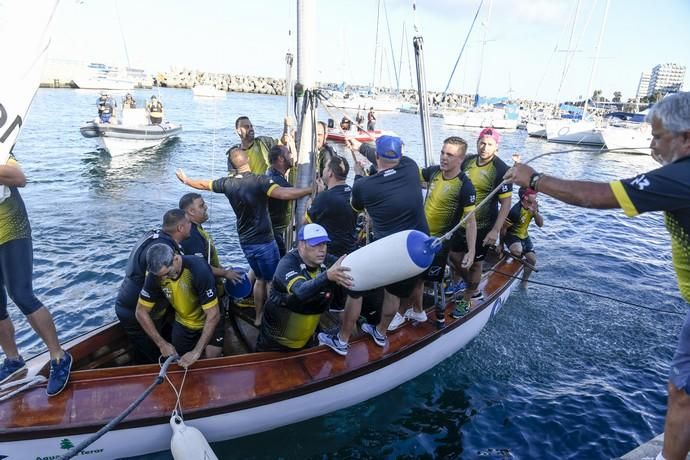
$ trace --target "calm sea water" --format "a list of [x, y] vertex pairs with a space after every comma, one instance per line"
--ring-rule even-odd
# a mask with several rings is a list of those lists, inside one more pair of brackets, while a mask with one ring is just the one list
[[[220, 458], [386, 458], [604, 459], [620, 455], [662, 431], [668, 368], [682, 320], [679, 316], [666, 315], [559, 289], [532, 285], [527, 291], [517, 291], [494, 321], [466, 348], [427, 373], [375, 399], [329, 415], [266, 433], [213, 445]], [[237, 115], [250, 115], [258, 134], [279, 135], [285, 104], [283, 98], [233, 93], [224, 101], [195, 100], [189, 90], [160, 90], [168, 118], [185, 126], [181, 138], [157, 150], [138, 153], [124, 161], [95, 150], [94, 141], [80, 137], [79, 124], [94, 117], [97, 92], [41, 89], [36, 96], [15, 151], [30, 181], [22, 192], [33, 227], [36, 293], [53, 312], [62, 341], [114, 319], [114, 300], [131, 246], [144, 231], [158, 225], [165, 210], [175, 207], [180, 196], [188, 190], [174, 176], [175, 169], [182, 166], [191, 177], [215, 178], [225, 171], [224, 151], [237, 141], [233, 124]], [[540, 198], [545, 228], [532, 227], [541, 272], [533, 274], [533, 280], [592, 291], [655, 308], [684, 312], [686, 307], [679, 295], [670, 259], [669, 241], [660, 214], [627, 219], [620, 211], [592, 211], [566, 206], [546, 197]], [[599, 153], [593, 150], [548, 156], [534, 164], [539, 170], [564, 177], [600, 180], [628, 177], [656, 166], [648, 156]], [[212, 217], [207, 227], [215, 237], [224, 264], [244, 265], [238, 246], [233, 212], [224, 197], [207, 195]], [[379, 115], [379, 127], [397, 131], [406, 141], [408, 154], [422, 163], [419, 118], [404, 114]], [[526, 159], [543, 152], [570, 148], [532, 139], [520, 131], [504, 134], [499, 155], [506, 160], [516, 151]], [[15, 307], [10, 308], [24, 356], [41, 351], [43, 346]], [[440, 150], [440, 140], [450, 135], [460, 135], [473, 142], [479, 132], [444, 127], [439, 119], [431, 119], [435, 150]], [[169, 452], [144, 457], [169, 460]], [[139, 90], [135, 95], [139, 101], [153, 93]]]

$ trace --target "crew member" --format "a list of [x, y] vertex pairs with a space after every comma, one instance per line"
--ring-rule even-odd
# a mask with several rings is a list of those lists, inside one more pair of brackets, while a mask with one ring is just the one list
[[[535, 266], [537, 261], [532, 241], [528, 233], [528, 229], [532, 219], [536, 223], [538, 227], [543, 227], [544, 222], [543, 218], [538, 209], [537, 194], [535, 191], [526, 187], [521, 187], [518, 192], [520, 201], [514, 205], [509, 213], [504, 226], [504, 242], [513, 256], [519, 258], [524, 257], [531, 266]], [[525, 265], [521, 286], [526, 287], [530, 276], [533, 270], [529, 266]]]
[[113, 101], [107, 93], [103, 92], [100, 96], [97, 101], [98, 116], [101, 123], [110, 123], [111, 118], [114, 116], [114, 105]]
[[251, 120], [246, 116], [241, 116], [236, 119], [235, 124], [236, 132], [240, 139], [241, 143], [239, 146], [235, 146], [228, 150], [226, 154], [228, 158], [228, 170], [233, 170], [230, 157], [231, 150], [238, 147], [245, 151], [249, 159], [249, 167], [254, 174], [263, 175], [268, 168], [270, 163], [268, 157], [269, 152], [272, 147], [280, 143], [287, 144], [286, 139], [289, 123], [288, 119], [285, 120], [283, 137], [282, 140], [277, 139], [266, 136], [255, 136], [255, 132]]
[[318, 168], [318, 177], [324, 178], [324, 169], [332, 157], [337, 156], [337, 154], [331, 145], [327, 143], [328, 128], [326, 123], [322, 121], [319, 121], [316, 126], [317, 138], [317, 159], [316, 163]]
[[351, 282], [348, 267], [341, 266], [342, 259], [327, 253], [327, 244], [330, 240], [326, 231], [322, 226], [315, 224], [307, 224], [300, 228], [297, 237], [297, 248], [290, 251], [281, 259], [275, 274], [256, 346], [256, 351], [295, 351], [315, 345], [314, 334], [316, 332], [321, 314], [328, 309], [338, 289], [338, 285], [350, 288]]
[[123, 101], [123, 107], [125, 108], [132, 109], [136, 108], [136, 101], [135, 101], [130, 93], [127, 93], [124, 100]]
[[[290, 202], [284, 200], [269, 198], [268, 203], [269, 214], [275, 239], [278, 246], [280, 258], [286, 254], [285, 235], [288, 228], [290, 217]], [[265, 173], [273, 182], [281, 187], [293, 187], [286, 178], [287, 171], [293, 167], [294, 163], [290, 149], [282, 145], [274, 145], [269, 152], [269, 157], [270, 167]]]
[[[162, 355], [166, 357], [176, 354], [180, 356], [178, 364], [186, 369], [203, 356], [209, 358], [221, 356], [224, 340], [224, 326], [219, 310], [215, 280], [208, 264], [199, 257], [176, 254], [167, 244], [154, 244], [147, 250], [147, 275], [136, 307], [136, 317], [145, 331], [158, 347]], [[165, 339], [159, 332], [151, 316], [151, 311], [161, 299], [167, 299], [175, 312], [171, 342]]]
[[[368, 211], [373, 227], [373, 235], [376, 240], [404, 230], [418, 230], [428, 234], [428, 228], [424, 213], [424, 207], [420, 188], [419, 169], [415, 161], [402, 155], [402, 142], [400, 138], [392, 136], [381, 136], [376, 141], [375, 155], [378, 168], [377, 175], [361, 178], [353, 183], [351, 204], [356, 211]], [[385, 347], [387, 343], [386, 331], [400, 305], [400, 299], [409, 297], [416, 283], [416, 276], [384, 287], [384, 295], [380, 322], [376, 326], [366, 323], [362, 324], [362, 330], [371, 336], [378, 346]], [[319, 333], [318, 338], [320, 343], [328, 346], [341, 355], [347, 355], [349, 340], [361, 311], [362, 303], [362, 292], [351, 292], [347, 299], [343, 321], [339, 332], [334, 334]], [[373, 150], [368, 144], [361, 144], [360, 150]]]
[[376, 122], [376, 118], [373, 107], [370, 107], [370, 109], [367, 116], [367, 130], [370, 131], [374, 131], [375, 129]]

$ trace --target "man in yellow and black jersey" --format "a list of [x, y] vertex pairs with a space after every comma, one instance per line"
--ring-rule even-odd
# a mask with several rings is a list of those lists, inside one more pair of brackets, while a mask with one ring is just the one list
[[213, 274], [217, 281], [217, 289], [219, 298], [224, 295], [224, 285], [227, 280], [234, 284], [242, 279], [242, 274], [231, 269], [227, 269], [221, 266], [218, 254], [213, 239], [202, 226], [208, 219], [208, 208], [203, 198], [199, 193], [191, 192], [182, 196], [179, 202], [180, 209], [184, 211], [191, 224], [189, 237], [181, 242], [182, 247], [185, 255], [195, 255], [201, 257], [209, 264]]
[[[621, 208], [629, 216], [654, 211], [664, 211], [666, 229], [670, 233], [672, 258], [682, 298], [690, 302], [690, 92], [682, 92], [667, 96], [651, 108], [646, 119], [652, 124], [652, 140], [650, 145], [652, 156], [662, 167], [632, 178], [605, 183], [565, 180], [539, 173], [527, 165], [516, 165], [505, 175], [505, 179], [516, 184], [529, 187], [567, 203], [588, 208], [606, 209]], [[663, 451], [656, 459], [676, 460], [685, 459], [690, 451], [690, 355], [690, 312], [688, 312], [680, 333], [679, 343], [671, 364], [668, 405], [666, 416]]]
[[[524, 256], [531, 266], [535, 266], [537, 260], [532, 241], [528, 233], [528, 229], [532, 219], [541, 228], [544, 223], [543, 218], [538, 209], [537, 194], [535, 191], [526, 187], [521, 187], [518, 192], [520, 201], [513, 206], [507, 218], [502, 231], [503, 239], [510, 252], [519, 259]], [[529, 266], [525, 265], [524, 271], [521, 284], [524, 288], [528, 283], [528, 280], [533, 270]]]
[[30, 324], [46, 345], [50, 354], [50, 372], [46, 391], [49, 396], [58, 395], [65, 387], [69, 379], [73, 356], [61, 348], [51, 313], [34, 294], [32, 285], [33, 267], [33, 250], [30, 224], [26, 209], [18, 188], [26, 186], [26, 177], [13, 155], [6, 151], [0, 153], [0, 174], [0, 348], [6, 356], [0, 368], [0, 384], [17, 377], [26, 370], [26, 366], [17, 346], [14, 326], [8, 311], [8, 296], [25, 316]]
[[[444, 140], [438, 165], [420, 169], [421, 181], [427, 184], [427, 188], [424, 209], [430, 236], [438, 237], [442, 236], [457, 224], [463, 216], [475, 209], [476, 193], [471, 181], [460, 169], [467, 150], [467, 142], [459, 137], [453, 136]], [[404, 318], [422, 322], [426, 321], [426, 315], [422, 307], [423, 287], [424, 279], [431, 281], [442, 281], [449, 251], [464, 252], [462, 266], [466, 269], [470, 267], [474, 261], [476, 237], [476, 225], [474, 213], [468, 219], [463, 229], [456, 232], [451, 240], [443, 245], [443, 249], [437, 255], [423, 278], [419, 279], [411, 297], [412, 307], [404, 313]]]
[[[167, 357], [177, 353], [181, 356], [178, 364], [186, 368], [194, 363], [203, 355], [207, 357], [221, 357], [224, 338], [224, 326], [219, 310], [215, 280], [208, 264], [199, 257], [176, 255], [168, 245], [156, 243], [149, 248], [146, 256], [148, 272], [137, 305], [136, 316], [142, 327], [158, 347], [163, 356]], [[171, 344], [161, 336], [150, 315], [151, 310], [161, 298], [167, 298], [175, 312]]]
[[281, 259], [275, 274], [256, 346], [256, 351], [294, 351], [315, 345], [314, 336], [322, 313], [328, 309], [335, 296], [339, 286], [350, 287], [352, 279], [348, 273], [349, 268], [340, 265], [345, 256], [338, 258], [327, 254], [327, 244], [330, 240], [325, 229], [317, 224], [306, 224], [300, 228], [297, 237], [297, 248], [290, 251]]
[[237, 147], [245, 152], [249, 160], [249, 167], [254, 174], [263, 175], [269, 167], [270, 163], [268, 158], [270, 149], [274, 146], [280, 144], [286, 144], [287, 131], [288, 127], [287, 118], [284, 127], [283, 137], [281, 140], [267, 136], [255, 136], [255, 132], [251, 120], [246, 116], [241, 116], [236, 119], [235, 126], [236, 132], [240, 139], [241, 143], [233, 147], [226, 152], [228, 159], [228, 171], [233, 169], [230, 158], [231, 150]]
[[475, 253], [475, 261], [468, 271], [462, 269], [462, 261], [463, 253], [451, 253], [449, 259], [456, 273], [462, 273], [467, 283], [465, 294], [473, 297], [481, 278], [483, 261], [488, 248], [497, 244], [501, 229], [510, 209], [511, 204], [512, 188], [510, 184], [501, 184], [508, 167], [497, 155], [498, 146], [500, 139], [499, 132], [492, 128], [485, 128], [480, 133], [477, 143], [478, 154], [466, 158], [462, 165], [461, 169], [470, 179], [476, 191], [476, 199], [477, 205], [496, 188], [500, 186], [499, 192], [492, 198], [490, 202], [478, 208], [476, 212], [477, 234]]

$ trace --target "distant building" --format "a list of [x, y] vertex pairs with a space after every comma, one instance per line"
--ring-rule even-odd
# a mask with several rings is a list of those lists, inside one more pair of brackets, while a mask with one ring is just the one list
[[642, 72], [638, 86], [636, 97], [639, 99], [648, 95], [649, 94], [649, 90], [651, 77], [651, 73], [647, 72]]
[[678, 64], [668, 63], [666, 64], [659, 64], [652, 69], [647, 95], [651, 96], [657, 92], [659, 92], [664, 95], [670, 93], [675, 93], [681, 91], [686, 72], [686, 67]]

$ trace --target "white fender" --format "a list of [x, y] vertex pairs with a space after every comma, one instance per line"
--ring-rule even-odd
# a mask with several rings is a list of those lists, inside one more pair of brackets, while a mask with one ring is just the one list
[[186, 425], [180, 416], [174, 413], [169, 421], [172, 428], [173, 434], [171, 441], [171, 449], [174, 460], [218, 460], [218, 459], [203, 435], [198, 429]]
[[422, 232], [415, 230], [405, 230], [378, 240], [347, 255], [341, 264], [351, 269], [350, 274], [354, 280], [352, 290], [357, 291], [365, 291], [398, 282], [420, 274], [431, 265], [436, 251], [430, 246], [433, 239]]

